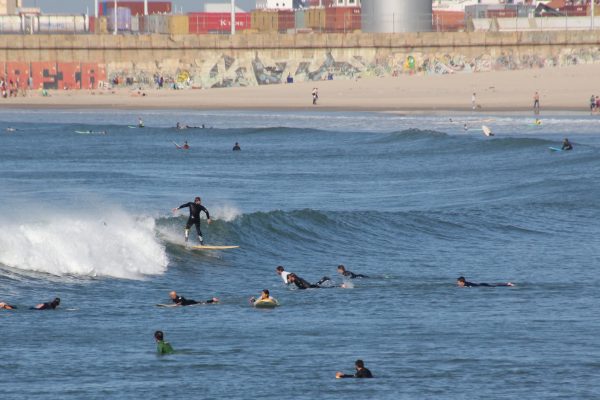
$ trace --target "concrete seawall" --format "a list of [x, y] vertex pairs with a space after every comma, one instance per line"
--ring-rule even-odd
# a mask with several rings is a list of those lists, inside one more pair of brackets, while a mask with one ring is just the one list
[[94, 87], [101, 81], [117, 81], [138, 86], [153, 85], [155, 76], [163, 76], [166, 82], [181, 87], [219, 87], [273, 84], [285, 82], [289, 75], [296, 81], [323, 80], [330, 76], [334, 79], [348, 79], [373, 76], [395, 76], [401, 74], [436, 74], [553, 67], [600, 62], [600, 31], [565, 31], [559, 32], [461, 33], [353, 34], [315, 34], [281, 35], [243, 34], [232, 37], [221, 35], [185, 35], [179, 36], [157, 35], [127, 36], [95, 35], [0, 35], [0, 70], [11, 80], [18, 75], [20, 84], [24, 85], [25, 77], [32, 76], [34, 87], [59, 88], [83, 88]]

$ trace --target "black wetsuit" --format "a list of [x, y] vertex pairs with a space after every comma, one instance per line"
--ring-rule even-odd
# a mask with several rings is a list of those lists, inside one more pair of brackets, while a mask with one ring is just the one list
[[239, 145], [235, 145], [233, 148], [233, 151], [241, 151], [241, 147]]
[[464, 282], [464, 287], [495, 287], [510, 286], [509, 284], [503, 283], [496, 284], [480, 283], [475, 283], [467, 281]]
[[350, 271], [346, 271], [348, 270], [344, 271], [342, 275], [345, 277], [349, 279], [362, 278], [368, 278], [368, 276], [360, 274], [356, 274]]
[[359, 370], [353, 375], [347, 375], [345, 374], [340, 377], [343, 378], [373, 378], [372, 374], [369, 369], [365, 368], [363, 368]]
[[49, 302], [43, 303], [41, 307], [37, 308], [33, 307], [32, 309], [43, 310], [56, 309], [57, 306], [58, 308], [59, 303], [57, 303], [53, 301], [54, 302]]
[[186, 299], [182, 296], [176, 296], [172, 301], [177, 304], [183, 306], [198, 304], [209, 304], [215, 302], [211, 299], [204, 302], [199, 302], [194, 300], [190, 300]]
[[207, 209], [203, 205], [192, 202], [187, 203], [182, 205], [177, 209], [183, 209], [181, 208], [189, 207], [190, 214], [188, 220], [186, 224], [186, 229], [190, 229], [191, 226], [194, 225], [196, 226], [197, 234], [201, 237], [202, 235], [200, 227], [200, 212], [205, 212], [207, 219], [210, 219], [209, 213]]
[[321, 288], [321, 284], [325, 282], [330, 280], [331, 279], [327, 277], [323, 277], [320, 281], [315, 284], [311, 284], [307, 281], [297, 276], [296, 275], [294, 282], [293, 282], [299, 290], [300, 289], [317, 288]]
[[569, 142], [563, 142], [562, 149], [563, 150], [572, 150], [573, 148], [572, 144]]

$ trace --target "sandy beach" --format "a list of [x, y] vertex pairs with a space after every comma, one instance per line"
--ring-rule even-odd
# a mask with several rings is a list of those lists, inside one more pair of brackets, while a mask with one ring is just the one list
[[[596, 88], [594, 78], [600, 74], [600, 64], [594, 65], [579, 65], [570, 67], [476, 73], [460, 73], [449, 75], [404, 75], [393, 78], [372, 78], [310, 82], [253, 87], [187, 90], [144, 90], [145, 96], [140, 96], [128, 89], [65, 91], [50, 91], [50, 96], [44, 98], [39, 91], [30, 93], [27, 97], [0, 99], [2, 107], [30, 108], [171, 109], [270, 109], [293, 110], [346, 110], [414, 112], [472, 111], [472, 93], [475, 92], [478, 112], [511, 111], [519, 112], [532, 110], [534, 92], [538, 91], [540, 95], [541, 110], [566, 111], [588, 111], [590, 95], [600, 95], [600, 84]], [[316, 106], [312, 105], [311, 91], [315, 86], [319, 90], [319, 100]]]

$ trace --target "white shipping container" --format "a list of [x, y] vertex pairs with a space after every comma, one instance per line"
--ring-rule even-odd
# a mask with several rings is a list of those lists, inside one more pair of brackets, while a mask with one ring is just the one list
[[164, 15], [155, 14], [147, 16], [148, 20], [148, 24], [146, 30], [148, 33], [167, 34], [169, 33], [169, 15]]
[[139, 28], [139, 19], [137, 16], [133, 16], [131, 19], [131, 31], [135, 33], [138, 33], [140, 29]]
[[41, 15], [38, 17], [39, 23], [39, 33], [82, 33], [86, 31], [85, 15], [78, 16], [72, 15], [68, 16], [64, 15]]
[[0, 33], [20, 33], [22, 29], [22, 21], [20, 16], [4, 15], [0, 15]]

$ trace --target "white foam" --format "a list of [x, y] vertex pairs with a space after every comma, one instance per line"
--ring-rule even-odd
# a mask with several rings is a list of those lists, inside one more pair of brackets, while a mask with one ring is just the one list
[[152, 217], [135, 217], [119, 209], [111, 208], [103, 208], [101, 215], [98, 210], [84, 212], [37, 210], [41, 215], [20, 216], [4, 212], [0, 218], [0, 263], [13, 268], [28, 271], [42, 272], [58, 276], [71, 275], [94, 277], [102, 276], [133, 279], [138, 279], [146, 275], [162, 274], [166, 269], [168, 262], [166, 251], [155, 236], [155, 223]]
[[226, 222], [230, 222], [242, 214], [242, 213], [238, 208], [233, 205], [229, 204], [225, 204], [211, 208], [211, 218], [217, 220], [222, 220]]

